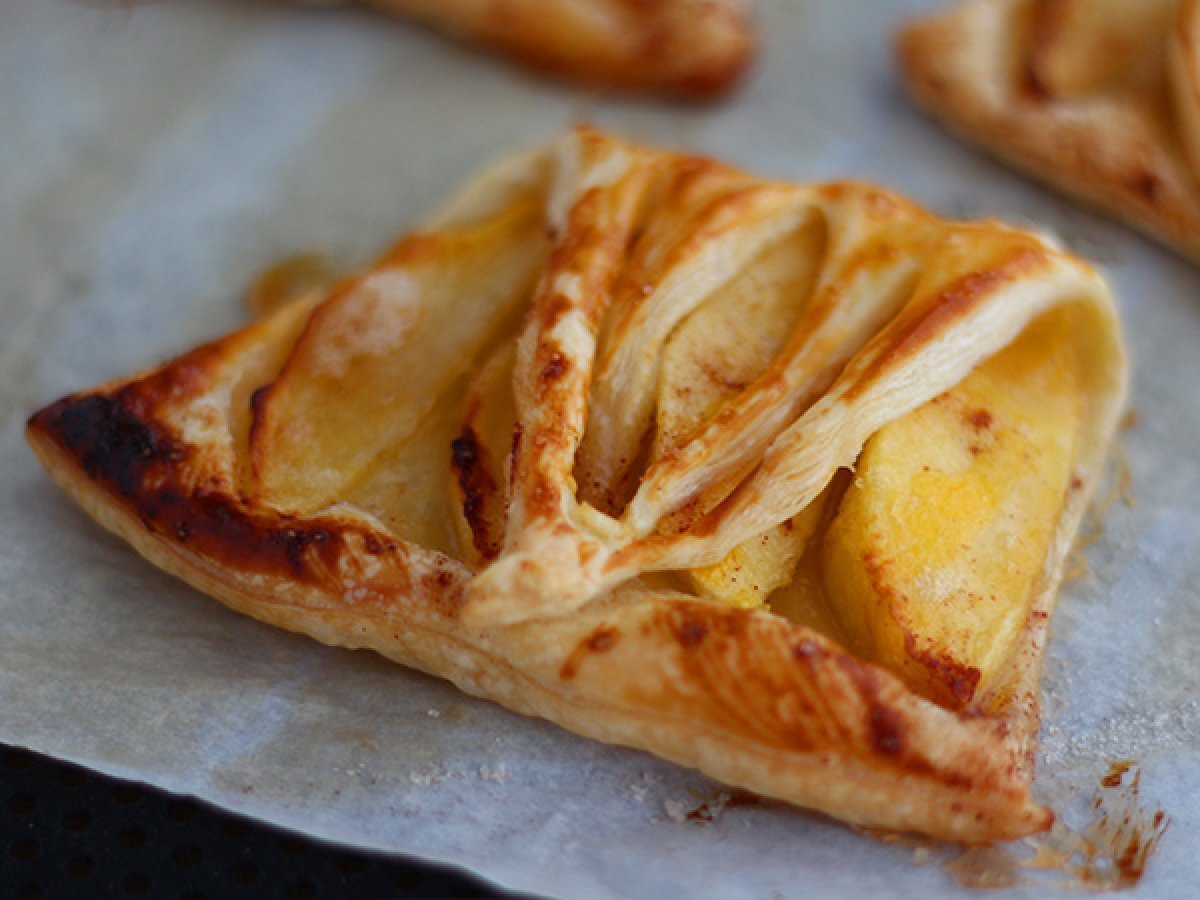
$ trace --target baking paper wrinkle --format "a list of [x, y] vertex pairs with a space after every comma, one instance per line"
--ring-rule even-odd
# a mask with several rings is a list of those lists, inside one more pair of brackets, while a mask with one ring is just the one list
[[[937, 866], [914, 867], [911, 848], [877, 843], [825, 818], [774, 803], [725, 809], [713, 824], [673, 823], [664, 804], [717, 795], [718, 785], [635, 751], [608, 747], [467, 697], [446, 684], [362, 652], [333, 650], [242, 618], [155, 570], [76, 511], [41, 471], [19, 434], [26, 414], [55, 396], [158, 362], [241, 321], [243, 291], [257, 271], [289, 253], [327, 248], [340, 258], [368, 260], [484, 163], [553, 136], [574, 121], [583, 101], [598, 124], [646, 141], [695, 149], [770, 177], [809, 182], [846, 175], [884, 184], [938, 211], [1043, 226], [1104, 266], [1123, 311], [1135, 365], [1133, 406], [1140, 420], [1124, 437], [1133, 471], [1134, 505], [1117, 504], [1087, 556], [1092, 574], [1065, 587], [1048, 652], [1040, 767], [1048, 779], [1090, 787], [1113, 759], [1138, 758], [1143, 768], [1142, 795], [1174, 820], [1136, 896], [1189, 896], [1200, 871], [1200, 743], [1200, 475], [1200, 271], [958, 144], [902, 100], [886, 55], [890, 32], [934, 1], [764, 0], [760, 18], [766, 47], [756, 75], [729, 102], [701, 108], [589, 98], [364, 14], [196, 0], [115, 10], [42, 0], [6, 0], [0, 62], [17, 60], [4, 105], [18, 126], [0, 133], [0, 428], [0, 739], [183, 793], [326, 839], [451, 862], [512, 888], [562, 896], [957, 896], [963, 891]], [[1013, 889], [1010, 896], [1046, 897], [1042, 882]]]

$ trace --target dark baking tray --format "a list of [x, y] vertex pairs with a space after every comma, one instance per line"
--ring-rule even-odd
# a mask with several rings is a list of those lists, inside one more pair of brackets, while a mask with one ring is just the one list
[[379, 855], [327, 844], [233, 815], [191, 798], [174, 796], [145, 785], [119, 780], [18, 748], [0, 745], [0, 822], [0, 899], [53, 900], [60, 898], [176, 898], [186, 900], [237, 897], [289, 900], [343, 900], [387, 898], [514, 898], [462, 872], [411, 859]]

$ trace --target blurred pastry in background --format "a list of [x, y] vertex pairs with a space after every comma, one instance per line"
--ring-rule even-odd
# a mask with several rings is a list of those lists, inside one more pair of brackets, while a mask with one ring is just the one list
[[1065, 192], [1115, 216], [1195, 260], [1200, 253], [1200, 2], [1189, 0], [972, 0], [906, 27], [897, 38], [897, 57], [902, 76], [912, 97], [954, 131]]
[[[756, 43], [750, 17], [751, 0], [497, 0], [363, 0], [378, 9], [412, 17], [461, 38], [490, 47], [528, 67], [552, 73], [584, 84], [627, 91], [659, 93], [684, 98], [707, 98], [727, 91], [752, 60]], [[300, 0], [315, 5], [331, 5], [345, 0]]]

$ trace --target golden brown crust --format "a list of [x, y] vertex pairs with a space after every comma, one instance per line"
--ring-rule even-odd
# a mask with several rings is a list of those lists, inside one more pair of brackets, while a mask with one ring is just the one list
[[[312, 564], [310, 543], [277, 536], [282, 522], [245, 515], [231, 529], [220, 526], [201, 544], [180, 543], [162, 529], [161, 509], [134, 496], [115, 501], [116, 482], [89, 477], [83, 469], [84, 443], [69, 451], [54, 429], [53, 406], [30, 420], [29, 441], [55, 479], [98, 522], [127, 540], [152, 563], [244, 614], [333, 645], [372, 649], [398, 662], [446, 678], [462, 689], [602, 741], [643, 748], [747, 789], [814, 808], [844, 820], [975, 842], [1016, 837], [1049, 827], [1054, 816], [1029, 798], [1027, 761], [1013, 754], [1004, 724], [941, 709], [909, 693], [894, 677], [857, 660], [823, 636], [767, 614], [728, 609], [682, 598], [597, 609], [577, 618], [519, 625], [487, 634], [463, 628], [455, 603], [466, 574], [446, 560], [408, 559], [412, 547], [387, 545], [388, 576], [334, 587], [320, 576], [331, 568]], [[319, 527], [323, 546], [344, 547], [357, 529], [327, 520], [288, 524], [300, 534]], [[280, 543], [283, 557], [242, 568], [243, 541]], [[98, 435], [93, 446], [104, 452], [105, 438]]]
[[[1048, 46], [1065, 41], [1081, 24], [1063, 14], [1063, 8], [1080, 6], [1077, 2], [1036, 3], [1029, 0], [970, 0], [945, 12], [909, 25], [896, 38], [896, 58], [904, 83], [915, 101], [957, 133], [1067, 193], [1120, 218], [1193, 259], [1200, 259], [1200, 184], [1182, 143], [1194, 114], [1171, 111], [1172, 96], [1196, 94], [1196, 75], [1179, 67], [1165, 72], [1167, 35], [1155, 27], [1158, 18], [1132, 34], [1153, 45], [1123, 54], [1081, 40], [1066, 48], [1071, 54], [1050, 55]], [[1112, 73], [1113, 62], [1127, 59], [1127, 65]], [[1160, 0], [1147, 0], [1147, 8], [1162, 5]], [[1055, 74], [1068, 63], [1067, 74]]]
[[625, 90], [656, 92], [687, 98], [707, 98], [727, 91], [749, 65], [755, 51], [755, 38], [750, 21], [749, 0], [482, 0], [365, 0], [382, 10], [411, 16], [450, 33], [492, 48], [528, 67], [590, 85]]
[[[323, 304], [386, 301], [373, 327], [399, 320], [417, 342], [374, 341], [354, 351], [311, 305], [296, 305], [142, 376], [64, 398], [30, 418], [28, 440], [57, 481], [101, 524], [122, 536], [154, 563], [241, 612], [331, 644], [367, 648], [455, 682], [460, 688], [600, 740], [640, 747], [733, 784], [855, 821], [967, 841], [1013, 838], [1048, 826], [1053, 816], [1028, 795], [1038, 667], [1061, 566], [1120, 407], [1125, 371], [1110, 299], [1093, 272], [1032, 237], [995, 226], [954, 226], [874, 189], [848, 183], [814, 188], [762, 185], [744, 236], [751, 243], [822, 215], [829, 220], [829, 240], [811, 245], [827, 255], [808, 319], [826, 356], [835, 335], [852, 345], [833, 374], [795, 387], [788, 372], [811, 372], [799, 337], [754, 394], [761, 467], [700, 524], [676, 534], [629, 539], [629, 529], [574, 496], [572, 471], [586, 421], [593, 353], [637, 243], [666, 221], [695, 245], [656, 272], [658, 290], [637, 300], [647, 317], [678, 301], [668, 288], [678, 278], [693, 292], [717, 289], [696, 274], [751, 257], [735, 226], [705, 231], [713, 207], [682, 213], [662, 204], [664, 180], [696, 163], [585, 130], [483, 176], [429, 231], [458, 233], [474, 252], [505, 218], [505, 204], [545, 196], [545, 221], [513, 226], [556, 235], [547, 259], [503, 231], [487, 239], [522, 265], [539, 258], [543, 273], [531, 295], [516, 293], [531, 309], [525, 326], [472, 314], [476, 293], [455, 297], [456, 320], [494, 331], [492, 338], [464, 332], [457, 346], [475, 348], [478, 395], [454, 382], [403, 446], [369, 447], [378, 461], [331, 501], [302, 511], [279, 508], [243, 471], [250, 448], [250, 412], [265, 385], [307, 377], [303, 390], [356, 409], [357, 394], [384, 386], [364, 366], [382, 346], [390, 353], [435, 352], [414, 325], [426, 314], [411, 285], [438, 251], [438, 240], [405, 242], [411, 253], [386, 256], [373, 271], [344, 283]], [[828, 636], [764, 610], [742, 611], [666, 588], [649, 574], [669, 559], [707, 559], [747, 528], [766, 529], [794, 514], [789, 507], [850, 459], [873, 428], [943, 389], [1014, 337], [1041, 310], [1064, 304], [1078, 312], [1073, 333], [1095, 360], [1087, 384], [1087, 446], [1075, 462], [1081, 488], [1067, 499], [1042, 583], [1008, 678], [987, 709], [948, 710], [920, 696], [891, 673], [851, 655]], [[479, 449], [496, 434], [479, 409], [509, 364], [504, 346], [517, 341], [514, 383], [518, 420], [510, 471]], [[385, 503], [363, 482], [436, 519], [456, 484], [469, 548], [458, 559], [418, 542], [429, 522], [388, 517]], [[505, 616], [470, 611], [487, 580]], [[296, 362], [298, 349], [333, 353], [314, 373]], [[507, 565], [525, 577], [524, 589], [496, 594]], [[723, 169], [709, 172], [744, 191], [749, 177]], [[812, 435], [835, 435], [843, 450], [830, 455]], [[429, 460], [440, 460], [442, 483], [427, 489]], [[502, 528], [495, 524], [498, 495], [512, 499]], [[396, 394], [394, 416], [403, 413], [416, 389]], [[815, 383], [820, 402], [795, 404]], [[259, 453], [285, 453], [288, 443], [266, 443]], [[321, 409], [299, 409], [319, 429]], [[411, 474], [397, 492], [396, 472]]]

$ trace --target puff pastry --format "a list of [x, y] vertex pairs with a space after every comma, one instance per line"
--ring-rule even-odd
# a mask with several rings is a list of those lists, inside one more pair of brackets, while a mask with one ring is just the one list
[[[526, 65], [583, 83], [626, 90], [651, 91], [686, 97], [708, 97], [728, 90], [754, 56], [755, 38], [750, 19], [750, 0], [472, 0], [362, 0], [379, 9], [412, 17], [445, 32], [489, 47]], [[341, 3], [347, 0], [300, 0], [312, 4]]]
[[1114, 215], [1195, 260], [1200, 258], [1200, 65], [1200, 5], [1194, 0], [973, 0], [911, 25], [898, 35], [897, 54], [904, 81], [915, 100], [956, 132], [1065, 192]]
[[1029, 796], [1041, 653], [1065, 555], [1097, 479], [1124, 400], [1126, 365], [1112, 299], [1098, 274], [1039, 237], [1000, 225], [944, 222], [893, 194], [855, 182], [798, 186], [761, 180], [709, 160], [659, 151], [584, 128], [487, 171], [427, 226], [402, 239], [369, 270], [153, 370], [63, 398], [32, 416], [27, 437], [52, 475], [91, 515], [159, 566], [239, 611], [330, 644], [364, 648], [451, 680], [464, 690], [599, 740], [640, 747], [729, 783], [857, 822], [972, 842], [1008, 838], [1047, 827], [1053, 815]]

